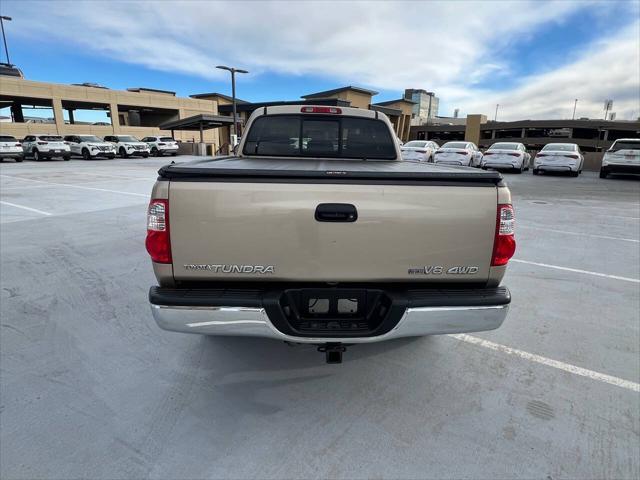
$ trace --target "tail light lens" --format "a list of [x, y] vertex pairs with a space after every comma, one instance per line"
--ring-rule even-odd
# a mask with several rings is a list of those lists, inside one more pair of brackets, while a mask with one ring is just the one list
[[546, 154], [541, 153], [537, 154], [537, 157], [544, 157], [548, 155]]
[[423, 153], [421, 154], [427, 153], [427, 150], [414, 150], [418, 153]]
[[572, 154], [566, 154], [563, 156], [570, 158], [577, 159], [579, 158], [578, 155]]
[[36, 143], [39, 145], [47, 145], [48, 143], [49, 142], [39, 141]]
[[334, 114], [341, 114], [342, 112], [341, 108], [331, 107], [316, 106], [312, 107], [301, 107], [301, 113], [313, 113]]
[[508, 153], [508, 155], [516, 157], [520, 157], [521, 155], [518, 153]]
[[171, 263], [172, 259], [170, 242], [169, 221], [169, 202], [165, 199], [152, 199], [149, 204], [147, 218], [147, 235], [145, 245], [148, 252], [154, 262], [159, 263]]
[[485, 156], [493, 155], [495, 153], [493, 152], [485, 152], [484, 155]]
[[455, 153], [463, 155], [467, 155], [469, 153], [466, 151], [456, 151]]
[[515, 234], [515, 213], [511, 204], [499, 204], [497, 211], [496, 228], [495, 232], [494, 245], [491, 263], [491, 266], [499, 266], [506, 265], [515, 252], [516, 247]]
[[163, 143], [158, 143], [159, 146], [164, 146], [167, 144]]
[[21, 147], [22, 146], [21, 143], [16, 143], [15, 146], [17, 147]]

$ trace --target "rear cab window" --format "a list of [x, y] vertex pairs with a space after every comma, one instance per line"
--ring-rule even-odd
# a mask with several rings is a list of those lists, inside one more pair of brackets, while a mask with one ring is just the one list
[[15, 137], [11, 136], [4, 135], [0, 135], [0, 142], [16, 142], [16, 141]]
[[253, 123], [247, 135], [247, 139], [243, 149], [244, 155], [278, 156], [285, 157], [290, 156], [336, 158], [344, 158], [392, 160], [396, 159], [395, 145], [389, 129], [385, 123], [379, 120], [365, 118], [342, 116], [325, 116], [321, 115], [307, 116], [291, 114], [259, 116]]

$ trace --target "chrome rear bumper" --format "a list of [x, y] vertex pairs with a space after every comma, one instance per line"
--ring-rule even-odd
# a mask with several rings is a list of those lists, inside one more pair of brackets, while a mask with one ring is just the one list
[[501, 326], [509, 310], [509, 305], [437, 307], [426, 307], [408, 308], [396, 326], [386, 333], [378, 336], [341, 338], [305, 337], [292, 336], [280, 332], [269, 319], [264, 308], [226, 307], [167, 306], [151, 304], [153, 317], [160, 328], [170, 331], [211, 335], [248, 336], [269, 338], [292, 342], [317, 344], [330, 342], [337, 343], [372, 343], [397, 338], [441, 334], [472, 332], [496, 329]]

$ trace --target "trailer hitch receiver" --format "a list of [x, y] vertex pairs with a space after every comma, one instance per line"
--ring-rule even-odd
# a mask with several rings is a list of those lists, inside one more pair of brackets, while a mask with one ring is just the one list
[[324, 352], [326, 357], [326, 364], [338, 364], [342, 363], [342, 354], [346, 351], [346, 347], [342, 344], [338, 343], [327, 343], [327, 344], [319, 346], [318, 349], [319, 352]]

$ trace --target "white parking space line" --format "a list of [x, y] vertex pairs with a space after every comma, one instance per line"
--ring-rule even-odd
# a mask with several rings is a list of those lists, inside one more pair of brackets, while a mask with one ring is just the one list
[[53, 214], [44, 211], [33, 208], [20, 205], [4, 201], [0, 201], [0, 204], [6, 205], [25, 210], [33, 212], [47, 216], [51, 216]]
[[[598, 207], [587, 205], [582, 205], [564, 204], [560, 202], [552, 202], [547, 204], [542, 204], [528, 203], [527, 207], [528, 206], [541, 207], [548, 207], [552, 205], [557, 208], [568, 209], [566, 208], [587, 209], [591, 212], [595, 210], [604, 210], [610, 212], [618, 208], [624, 208], [630, 211], [630, 208], [627, 204], [622, 207], [610, 207], [602, 206]], [[597, 213], [596, 215], [600, 215], [609, 217], [620, 218], [632, 219], [636, 220], [640, 220], [640, 217], [634, 216], [608, 215], [610, 214]], [[635, 213], [636, 208], [633, 208], [633, 211], [629, 213]]]
[[21, 180], [29, 182], [34, 182], [56, 186], [62, 186], [71, 188], [75, 188], [88, 190], [99, 191], [129, 195], [142, 197], [149, 198], [150, 194], [144, 194], [115, 190], [98, 188], [96, 187], [90, 187], [68, 184], [49, 182], [39, 180], [27, 179], [22, 178], [8, 175], [0, 174], [0, 176], [8, 178]]
[[116, 175], [97, 173], [92, 173], [80, 171], [74, 172], [68, 172], [77, 175], [88, 175], [102, 177], [122, 179], [137, 180], [148, 180], [156, 177], [138, 177], [130, 176]]
[[465, 334], [449, 334], [448, 336], [464, 342], [522, 358], [537, 363], [561, 370], [572, 374], [581, 376], [636, 392], [640, 392], [640, 384], [573, 365], [503, 345]]
[[6, 191], [9, 190], [26, 190], [43, 188], [47, 188], [50, 186], [46, 185], [42, 184], [43, 185], [32, 185], [26, 186], [26, 185], [7, 187], [0, 185], [0, 192]]
[[636, 243], [640, 243], [640, 240], [610, 236], [584, 233], [560, 230], [538, 227], [519, 225], [516, 227], [520, 229], [525, 229], [545, 231], [555, 233], [566, 234], [571, 235], [588, 237], [605, 239], [622, 241]]
[[634, 283], [640, 283], [640, 279], [606, 274], [602, 273], [577, 269], [555, 265], [548, 264], [529, 261], [517, 259], [512, 259], [509, 261], [513, 262], [537, 266], [541, 267], [554, 269], [558, 270], [590, 275], [600, 277], [624, 281]]

